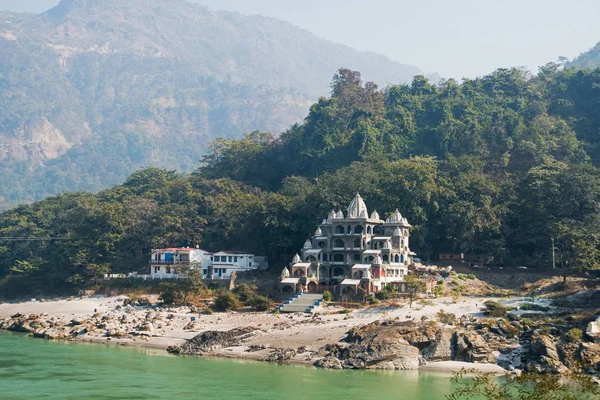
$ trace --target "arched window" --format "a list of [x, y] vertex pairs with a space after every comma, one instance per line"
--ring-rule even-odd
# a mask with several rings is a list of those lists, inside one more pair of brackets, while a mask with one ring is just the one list
[[312, 262], [316, 262], [317, 260], [313, 255], [309, 255], [306, 259], [306, 261]]
[[359, 238], [357, 239], [355, 239], [353, 245], [354, 248], [360, 248], [361, 246], [361, 239]]
[[319, 241], [318, 243], [318, 247], [324, 249], [322, 248], [326, 248], [326, 242], [322, 241]]
[[345, 274], [345, 272], [343, 268], [338, 267], [334, 269], [333, 274], [335, 276], [344, 276]]
[[336, 225], [335, 232], [337, 234], [344, 234], [345, 231], [343, 226], [342, 225], [338, 225], [337, 227]]
[[367, 256], [367, 258], [366, 256], [364, 260], [365, 262], [366, 263], [371, 263], [374, 259], [374, 257], [372, 256]]
[[357, 225], [356, 227], [355, 225], [354, 232], [356, 234], [362, 234], [363, 232], [363, 227], [361, 225]]
[[348, 225], [347, 228], [347, 232], [348, 234], [352, 233], [352, 229], [350, 225]]
[[404, 255], [402, 255], [401, 260], [402, 264], [403, 263], [405, 262], [405, 258]]
[[400, 258], [399, 255], [396, 254], [395, 257], [395, 262], [398, 263], [400, 262]]
[[344, 255], [342, 254], [335, 254], [334, 257], [334, 262], [343, 262], [344, 260]]
[[360, 262], [361, 257], [359, 253], [357, 253], [353, 255], [353, 261], [357, 261]]
[[371, 234], [372, 233], [372, 229], [371, 226], [368, 226], [367, 229], [367, 234]]
[[336, 239], [334, 242], [334, 247], [337, 248], [344, 248], [344, 241], [340, 239]]
[[383, 261], [387, 263], [389, 260], [389, 258], [387, 254], [384, 254], [382, 258], [383, 258]]

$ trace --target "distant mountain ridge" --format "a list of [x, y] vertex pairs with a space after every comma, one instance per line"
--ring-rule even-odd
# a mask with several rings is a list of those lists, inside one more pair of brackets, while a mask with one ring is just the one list
[[0, 206], [22, 201], [32, 201], [64, 190], [98, 190], [118, 182], [140, 166], [151, 165], [188, 170], [196, 167], [210, 140], [219, 136], [236, 137], [256, 129], [279, 133], [305, 116], [309, 106], [317, 97], [327, 94], [330, 77], [340, 66], [360, 70], [365, 78], [381, 84], [404, 82], [421, 73], [416, 67], [400, 64], [380, 55], [355, 50], [320, 38], [291, 24], [276, 19], [228, 12], [214, 12], [203, 6], [182, 0], [63, 0], [59, 5], [41, 14], [0, 13], [0, 88], [3, 92], [0, 115], [0, 174], [5, 177], [0, 184]]
[[594, 47], [576, 57], [573, 61], [566, 65], [570, 67], [594, 69], [600, 67], [600, 41]]

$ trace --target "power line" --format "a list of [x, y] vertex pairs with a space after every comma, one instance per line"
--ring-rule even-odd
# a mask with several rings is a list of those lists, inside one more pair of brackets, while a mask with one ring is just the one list
[[41, 241], [60, 240], [73, 240], [76, 238], [66, 237], [0, 237], [0, 241]]

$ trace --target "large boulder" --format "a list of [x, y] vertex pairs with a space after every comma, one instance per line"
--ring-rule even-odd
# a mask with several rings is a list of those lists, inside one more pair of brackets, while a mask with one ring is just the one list
[[213, 353], [220, 349], [239, 345], [245, 340], [255, 335], [259, 330], [252, 327], [235, 328], [228, 331], [208, 331], [201, 333], [193, 338], [178, 346], [171, 346], [166, 349], [173, 354], [191, 355], [203, 355]]
[[458, 332], [453, 335], [452, 342], [452, 360], [471, 362], [495, 362], [496, 358], [485, 340], [478, 333], [466, 331], [464, 332]]
[[556, 346], [553, 340], [548, 336], [539, 335], [539, 336], [532, 338], [529, 348], [524, 358], [524, 369], [529, 372], [550, 372], [557, 373], [564, 369], [564, 367], [560, 361], [560, 360]]

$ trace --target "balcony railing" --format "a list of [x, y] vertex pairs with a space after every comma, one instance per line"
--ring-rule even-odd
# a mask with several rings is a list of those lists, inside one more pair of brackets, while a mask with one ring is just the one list
[[150, 264], [163, 265], [180, 265], [191, 264], [191, 261], [169, 260], [150, 260]]

